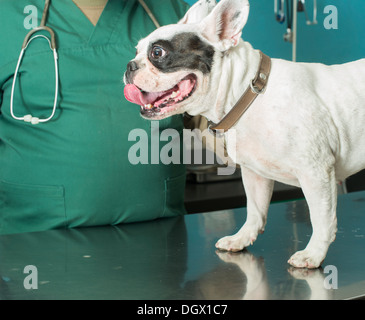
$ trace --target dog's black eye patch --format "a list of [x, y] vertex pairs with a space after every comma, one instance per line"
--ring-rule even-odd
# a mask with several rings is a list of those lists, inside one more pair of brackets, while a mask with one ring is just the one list
[[[182, 69], [199, 70], [204, 74], [209, 73], [213, 64], [214, 48], [210, 45], [203, 41], [200, 37], [193, 33], [182, 33], [175, 36], [170, 40], [159, 40], [151, 44], [148, 50], [148, 56], [151, 63], [162, 72], [168, 73], [177, 71]], [[166, 53], [165, 55], [156, 59], [153, 55], [154, 48], [162, 48]]]

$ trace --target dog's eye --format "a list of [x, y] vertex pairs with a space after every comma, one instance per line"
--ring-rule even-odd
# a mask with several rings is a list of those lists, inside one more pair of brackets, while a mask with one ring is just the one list
[[157, 46], [154, 46], [151, 51], [151, 54], [152, 58], [157, 59], [158, 59], [165, 56], [166, 55], [166, 51], [161, 47]]

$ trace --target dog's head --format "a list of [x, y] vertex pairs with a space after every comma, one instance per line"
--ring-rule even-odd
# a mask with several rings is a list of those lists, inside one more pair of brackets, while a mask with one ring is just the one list
[[124, 93], [127, 100], [141, 106], [141, 114], [144, 118], [153, 119], [162, 119], [172, 115], [186, 112], [192, 115], [199, 114], [209, 103], [209, 98], [217, 96], [213, 91], [218, 89], [210, 84], [218, 80], [222, 72], [219, 60], [240, 42], [242, 29], [247, 20], [249, 11], [249, 0], [221, 0], [217, 5], [215, 0], [199, 0], [177, 24], [165, 26], [156, 30], [138, 43], [136, 57], [128, 63], [124, 78], [125, 85]]

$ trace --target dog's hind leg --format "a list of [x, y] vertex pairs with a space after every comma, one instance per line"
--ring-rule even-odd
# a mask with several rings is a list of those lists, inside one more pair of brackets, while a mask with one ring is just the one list
[[318, 268], [324, 260], [331, 242], [335, 240], [337, 228], [336, 208], [337, 202], [337, 189], [336, 184], [335, 171], [333, 167], [328, 167], [317, 170], [310, 170], [310, 172], [304, 173], [299, 179], [301, 186], [310, 210], [310, 216], [313, 232], [309, 242], [304, 250], [296, 252], [288, 261], [292, 266], [302, 268]]
[[234, 235], [222, 238], [216, 243], [216, 247], [221, 250], [232, 251], [239, 251], [253, 243], [256, 239], [259, 233], [263, 233], [267, 218], [267, 214], [271, 198], [273, 191], [274, 181], [261, 177], [249, 169], [241, 166], [242, 177], [247, 198], [247, 218], [245, 223], [241, 229]]

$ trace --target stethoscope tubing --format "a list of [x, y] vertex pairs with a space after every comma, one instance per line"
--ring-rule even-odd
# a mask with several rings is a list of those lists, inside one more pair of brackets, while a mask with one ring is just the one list
[[[47, 122], [52, 119], [55, 114], [57, 106], [59, 82], [58, 71], [58, 57], [55, 42], [50, 41], [49, 38], [43, 35], [36, 35], [29, 39], [22, 48], [19, 56], [13, 79], [11, 92], [10, 103], [10, 112], [12, 117], [17, 120], [28, 122], [35, 124]], [[41, 118], [35, 117], [30, 114], [19, 117], [14, 114], [14, 95], [15, 87], [18, 76], [20, 66], [24, 56], [26, 50], [30, 42], [37, 38], [43, 38], [47, 40], [50, 46], [50, 48], [53, 53], [55, 73], [55, 91], [54, 102], [52, 111], [51, 115], [47, 118]], [[36, 31], [43, 30], [42, 26]]]

